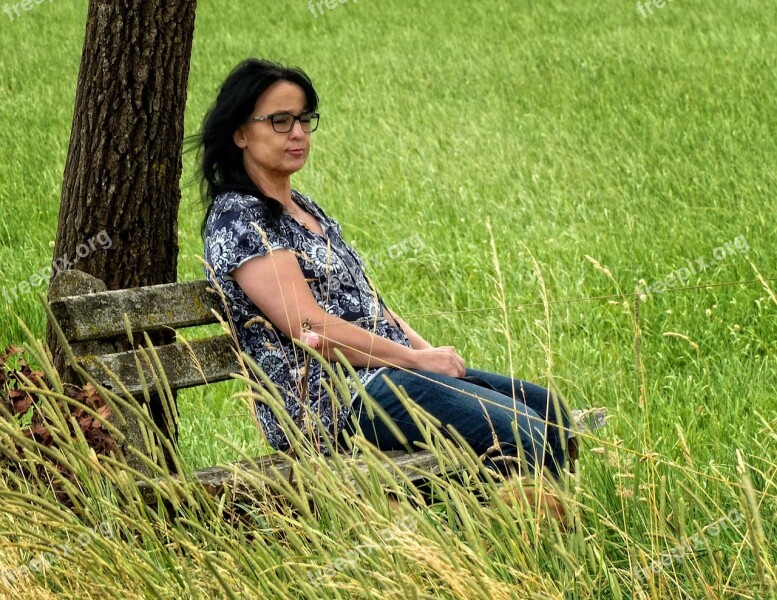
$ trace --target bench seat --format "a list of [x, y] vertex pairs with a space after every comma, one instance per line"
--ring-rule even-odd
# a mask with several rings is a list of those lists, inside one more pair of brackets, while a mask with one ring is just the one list
[[[157, 386], [157, 375], [160, 365], [171, 391], [224, 381], [243, 370], [231, 337], [223, 333], [195, 340], [178, 339], [155, 346], [158, 366], [138, 344], [146, 341], [146, 336], [166, 333], [170, 337], [182, 329], [224, 322], [225, 312], [220, 298], [204, 280], [166, 284], [122, 290], [107, 291], [102, 281], [77, 270], [59, 272], [52, 282], [49, 293], [49, 307], [78, 364], [96, 383], [119, 394], [129, 393], [142, 403], [145, 397], [144, 388], [153, 395], [163, 393]], [[209, 493], [218, 495], [239, 486], [239, 473], [253, 470], [276, 477], [289, 478], [290, 462], [275, 454], [251, 460], [199, 470], [192, 475]], [[411, 481], [419, 480], [423, 473], [437, 473], [436, 461], [431, 453], [424, 451], [409, 453], [399, 451], [386, 454], [393, 467]], [[602, 408], [588, 411], [575, 411], [575, 419], [580, 431], [596, 429], [605, 425], [606, 413]], [[120, 430], [127, 436], [127, 443], [143, 449], [144, 434], [132, 419]], [[145, 501], [153, 502], [155, 494], [152, 485], [140, 484]], [[125, 453], [131, 466], [144, 473], [148, 472], [147, 466]], [[66, 378], [76, 379], [76, 373], [66, 368]]]

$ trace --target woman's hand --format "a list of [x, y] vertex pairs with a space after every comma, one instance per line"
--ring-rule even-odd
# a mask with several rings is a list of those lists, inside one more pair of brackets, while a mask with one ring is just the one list
[[464, 359], [456, 353], [455, 348], [451, 346], [436, 347], [416, 350], [414, 354], [416, 361], [415, 369], [428, 371], [457, 378], [466, 376], [466, 365]]

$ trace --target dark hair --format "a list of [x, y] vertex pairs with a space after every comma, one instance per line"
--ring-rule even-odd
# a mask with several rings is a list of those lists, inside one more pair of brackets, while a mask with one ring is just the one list
[[225, 192], [234, 191], [252, 195], [269, 203], [272, 217], [278, 218], [282, 211], [282, 205], [265, 195], [248, 176], [243, 163], [243, 153], [234, 142], [233, 134], [245, 122], [254, 109], [257, 100], [270, 86], [279, 81], [287, 81], [300, 86], [304, 92], [306, 99], [305, 111], [317, 111], [318, 97], [309, 77], [299, 68], [287, 67], [262, 59], [247, 59], [237, 65], [225, 80], [214, 103], [205, 116], [201, 132], [192, 139], [198, 147], [199, 172], [203, 201], [207, 207], [201, 230], [203, 237], [206, 223], [216, 197]]

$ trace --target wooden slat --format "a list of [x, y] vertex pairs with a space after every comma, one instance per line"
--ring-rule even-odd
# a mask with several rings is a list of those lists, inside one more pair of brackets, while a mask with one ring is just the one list
[[[193, 475], [192, 479], [202, 485], [209, 494], [217, 496], [227, 491], [239, 489], [241, 482], [249, 473], [258, 471], [268, 476], [276, 476], [288, 481], [290, 464], [287, 458], [276, 453], [245, 461], [236, 462], [226, 466], [217, 466], [198, 470]], [[393, 470], [402, 472], [410, 481], [416, 482], [423, 478], [423, 473], [440, 474], [439, 464], [433, 455], [427, 451], [409, 453], [402, 451], [391, 451], [385, 453], [387, 460], [394, 464]], [[139, 487], [145, 501], [150, 504], [155, 501], [154, 488], [147, 483], [140, 482]], [[367, 473], [368, 467], [358, 455], [356, 458], [346, 458], [345, 461], [354, 461], [360, 472]], [[277, 468], [277, 475], [273, 474], [272, 467]], [[331, 461], [331, 457], [327, 457], [326, 461]]]
[[[194, 340], [157, 347], [156, 351], [169, 384], [173, 390], [227, 380], [231, 373], [239, 372], [240, 368], [235, 355], [231, 338], [225, 335]], [[151, 369], [135, 350], [99, 356], [80, 356], [79, 361], [86, 371], [102, 384], [112, 388], [116, 387], [101, 366], [101, 362], [122, 382], [129, 392], [138, 397], [142, 395], [143, 389], [134, 357], [138, 354], [150, 392], [155, 391]], [[198, 364], [203, 371], [198, 370]]]
[[219, 295], [208, 291], [208, 281], [202, 280], [189, 282], [172, 283], [145, 287], [101, 292], [57, 298], [51, 302], [51, 308], [68, 340], [74, 342], [111, 338], [125, 335], [124, 313], [128, 314], [132, 332], [151, 331], [170, 328], [175, 329], [218, 322], [211, 310], [216, 309], [219, 314], [223, 313]]
[[[204, 468], [193, 473], [192, 479], [202, 485], [209, 494], [216, 496], [230, 491], [237, 492], [241, 487], [241, 483], [251, 471], [258, 471], [268, 476], [278, 477], [288, 480], [290, 468], [289, 459], [277, 453], [249, 460], [236, 462], [229, 465]], [[440, 474], [440, 465], [432, 454], [427, 451], [409, 453], [398, 450], [384, 453], [388, 460], [411, 481], [415, 483], [423, 479], [425, 473]], [[573, 413], [577, 428], [582, 432], [589, 432], [606, 426], [606, 409], [598, 407], [587, 410], [575, 409]], [[147, 483], [140, 482], [139, 487], [144, 499], [148, 504], [156, 501], [153, 487]], [[366, 473], [369, 467], [360, 456], [350, 460], [354, 460], [359, 471]], [[277, 473], [273, 473], [273, 467], [277, 469]]]

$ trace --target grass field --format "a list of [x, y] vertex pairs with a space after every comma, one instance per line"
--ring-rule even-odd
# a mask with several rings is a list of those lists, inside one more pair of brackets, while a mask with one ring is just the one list
[[[613, 417], [599, 439], [587, 439], [574, 487], [581, 523], [577, 534], [560, 534], [505, 512], [424, 515], [405, 507], [413, 526], [403, 528], [391, 553], [381, 541], [379, 513], [336, 506], [316, 527], [280, 520], [287, 543], [259, 542], [244, 531], [213, 523], [212, 530], [151, 527], [133, 542], [110, 538], [82, 549], [91, 559], [61, 563], [2, 593], [14, 598], [75, 597], [266, 597], [767, 598], [777, 594], [775, 491], [777, 435], [777, 299], [755, 278], [777, 278], [777, 93], [777, 13], [767, 0], [677, 1], [642, 12], [631, 2], [352, 0], [315, 16], [305, 1], [199, 1], [186, 116], [187, 134], [194, 134], [226, 73], [245, 56], [261, 56], [304, 67], [318, 88], [322, 118], [308, 165], [292, 181], [342, 223], [346, 238], [374, 265], [370, 274], [389, 305], [433, 344], [456, 346], [471, 365], [555, 386], [572, 407], [606, 406]], [[18, 315], [39, 339], [44, 335], [44, 314], [34, 295], [17, 287], [51, 260], [87, 3], [83, 0], [37, 4], [13, 20], [0, 11], [0, 347], [25, 341]], [[182, 459], [194, 469], [263, 451], [255, 426], [232, 383], [181, 394]], [[34, 537], [68, 518], [42, 509], [20, 515], [0, 489], [0, 569], [16, 568], [51, 541]], [[201, 279], [199, 226], [202, 216], [192, 154], [186, 154], [179, 222], [179, 280]], [[380, 544], [356, 566], [307, 586], [306, 574], [345, 554], [358, 533]], [[95, 487], [92, 492], [100, 518], [118, 519], [121, 510]], [[663, 562], [661, 573], [635, 577], [634, 568]], [[676, 560], [673, 551], [694, 535], [699, 544]], [[130, 577], [117, 575], [108, 562], [125, 560]], [[642, 282], [644, 297], [635, 316], [634, 289]]]

